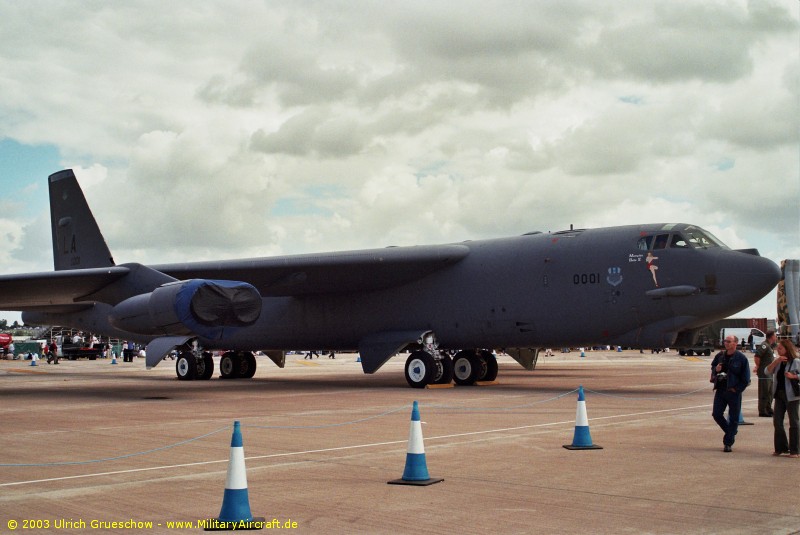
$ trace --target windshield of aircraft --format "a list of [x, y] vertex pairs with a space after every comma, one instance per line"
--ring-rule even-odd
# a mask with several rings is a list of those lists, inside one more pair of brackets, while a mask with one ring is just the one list
[[678, 232], [660, 232], [640, 238], [637, 245], [639, 250], [654, 250], [670, 248], [702, 248], [704, 249], [717, 247], [728, 248], [721, 241], [708, 232], [695, 227], [690, 227], [685, 230]]

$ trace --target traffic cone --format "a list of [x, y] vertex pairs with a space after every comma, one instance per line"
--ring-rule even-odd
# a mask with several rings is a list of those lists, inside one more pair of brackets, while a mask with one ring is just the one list
[[117, 361], [116, 354], [112, 352], [111, 355], [112, 355], [111, 364], [114, 365], [118, 364]]
[[38, 366], [37, 362], [38, 360], [38, 354], [34, 353], [32, 353], [31, 358], [31, 362], [30, 366]]
[[582, 386], [579, 386], [578, 393], [578, 398], [576, 414], [576, 422], [573, 441], [571, 445], [563, 445], [564, 448], [571, 450], [603, 449], [597, 445], [592, 444], [586, 409], [584, 391]]
[[263, 529], [265, 522], [265, 517], [254, 518], [251, 513], [248, 495], [243, 444], [239, 421], [235, 421], [231, 442], [231, 448], [225, 488], [221, 510], [218, 518], [208, 521], [204, 531], [250, 530]]
[[389, 484], [423, 486], [426, 486], [443, 481], [443, 478], [430, 478], [427, 467], [423, 441], [419, 411], [418, 406], [418, 402], [414, 400], [412, 409], [410, 431], [408, 443], [405, 469], [401, 479], [393, 480], [388, 482]]
[[[738, 425], [754, 425], [754, 423], [752, 422], [746, 422], [743, 417], [743, 411], [740, 410], [739, 415], [738, 421]], [[730, 417], [728, 417], [729, 422], [730, 421]]]

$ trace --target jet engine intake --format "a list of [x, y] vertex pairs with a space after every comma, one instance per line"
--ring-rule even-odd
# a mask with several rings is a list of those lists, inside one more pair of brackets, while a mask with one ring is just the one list
[[257, 289], [248, 283], [236, 281], [194, 279], [164, 284], [153, 291], [126, 299], [113, 307], [109, 316], [110, 323], [116, 328], [136, 334], [165, 336], [194, 335], [210, 339], [218, 339], [233, 329], [249, 326], [256, 322], [261, 313], [262, 299]]

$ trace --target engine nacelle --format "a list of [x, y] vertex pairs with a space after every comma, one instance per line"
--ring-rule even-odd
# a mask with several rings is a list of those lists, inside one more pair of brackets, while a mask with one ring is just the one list
[[136, 334], [166, 336], [195, 335], [210, 339], [220, 339], [225, 331], [254, 324], [260, 315], [263, 300], [257, 289], [248, 283], [235, 281], [194, 279], [165, 284], [148, 293], [135, 296], [125, 300], [114, 306], [109, 315], [109, 322], [116, 328]]

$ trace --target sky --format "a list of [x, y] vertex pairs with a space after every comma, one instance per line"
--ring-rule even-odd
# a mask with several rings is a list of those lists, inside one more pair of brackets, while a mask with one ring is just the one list
[[[0, 1], [0, 243], [0, 274], [52, 270], [46, 176], [63, 168], [74, 169], [117, 262], [159, 263], [452, 242], [576, 228], [659, 222], [687, 222], [709, 229], [731, 248], [755, 248], [774, 261], [800, 257], [800, 3], [794, 0], [489, 1], [180, 1]], [[775, 292], [739, 316], [775, 318]], [[0, 312], [12, 322], [19, 314]]]

